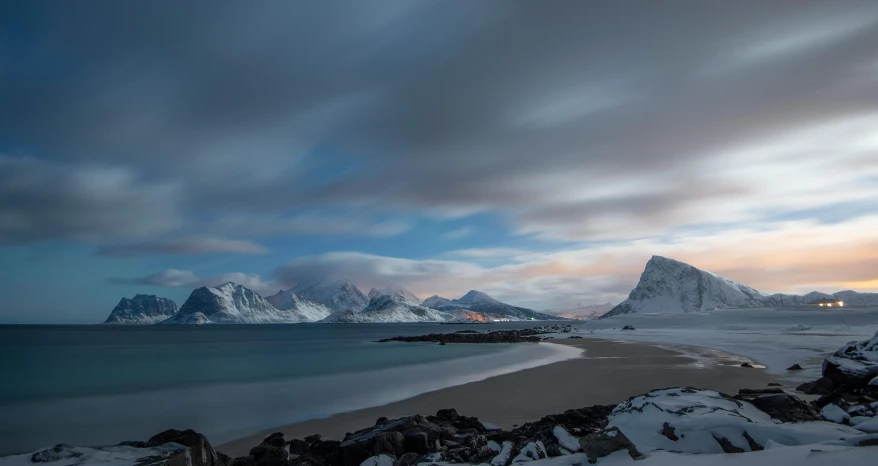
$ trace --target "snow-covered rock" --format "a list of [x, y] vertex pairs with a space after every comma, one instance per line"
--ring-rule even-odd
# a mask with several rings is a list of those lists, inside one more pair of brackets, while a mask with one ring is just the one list
[[762, 448], [770, 441], [786, 446], [810, 444], [863, 435], [860, 431], [847, 426], [822, 421], [778, 424], [768, 415], [747, 402], [737, 400], [713, 391], [688, 388], [672, 388], [653, 391], [631, 399], [617, 406], [609, 417], [608, 428], [617, 427], [644, 453], [659, 450], [706, 454], [736, 451], [744, 452]]
[[829, 421], [841, 424], [845, 421], [850, 419], [851, 416], [841, 408], [834, 404], [830, 403], [823, 408], [820, 413], [823, 418]]
[[798, 295], [776, 294], [770, 295], [758, 291], [748, 286], [675, 260], [654, 255], [647, 263], [638, 283], [627, 299], [607, 313], [603, 317], [634, 313], [681, 313], [723, 309], [799, 306], [806, 305], [822, 300], [837, 300], [844, 301], [846, 305], [878, 305], [878, 293], [859, 293], [852, 291], [846, 291], [830, 294], [815, 291], [802, 296]]
[[855, 428], [864, 432], [871, 433], [878, 433], [878, 417], [873, 417], [869, 418], [866, 418], [856, 424]]
[[869, 385], [878, 375], [878, 331], [871, 339], [863, 341], [851, 341], [839, 349], [831, 356], [824, 359], [823, 366], [823, 376], [832, 380], [835, 384], [855, 387]]
[[137, 294], [132, 298], [122, 298], [115, 308], [111, 312], [104, 324], [154, 324], [165, 320], [174, 316], [177, 312], [177, 307], [173, 300], [152, 295]]
[[336, 281], [326, 281], [314, 283], [298, 285], [292, 289], [302, 299], [318, 303], [328, 307], [332, 312], [347, 311], [360, 311], [369, 303], [369, 299], [363, 294], [361, 290], [352, 283], [345, 280], [338, 280]]
[[193, 466], [191, 455], [188, 448], [182, 445], [174, 443], [169, 443], [149, 448], [139, 448], [134, 446], [122, 445], [98, 448], [61, 445], [25, 454], [0, 457], [0, 466], [24, 466], [36, 464], [43, 464], [47, 466], [69, 466], [90, 465], [113, 466], [166, 465]]
[[305, 320], [303, 316], [291, 310], [278, 310], [257, 293], [241, 285], [229, 282], [216, 287], [201, 287], [193, 291], [189, 297], [174, 317], [163, 322], [167, 324], [213, 323], [224, 324], [256, 324], [279, 323], [297, 323]]
[[302, 299], [291, 290], [281, 290], [274, 295], [264, 298], [276, 308], [283, 311], [289, 311], [299, 316], [302, 322], [315, 322], [324, 319], [332, 312], [327, 306], [314, 302]]
[[444, 322], [453, 319], [450, 314], [408, 302], [400, 296], [382, 295], [370, 301], [371, 302], [362, 311], [356, 312], [351, 310], [334, 313], [322, 321], [329, 323], [386, 323], [409, 322]]
[[384, 295], [397, 296], [402, 297], [407, 302], [417, 305], [422, 304], [420, 299], [410, 291], [404, 288], [400, 287], [387, 286], [379, 289], [377, 288], [372, 288], [368, 294], [369, 301]]

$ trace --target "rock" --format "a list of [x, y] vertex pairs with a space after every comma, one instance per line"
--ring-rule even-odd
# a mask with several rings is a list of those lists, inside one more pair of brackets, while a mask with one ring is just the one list
[[283, 447], [285, 444], [284, 434], [280, 432], [276, 432], [266, 437], [262, 442], [262, 444], [274, 447]]
[[[611, 405], [605, 406], [597, 406], [568, 410], [563, 413], [545, 416], [538, 421], [523, 424], [512, 431], [513, 439], [527, 439], [542, 442], [548, 451], [552, 446], [560, 443], [557, 434], [561, 432], [555, 429], [560, 428], [570, 436], [581, 437], [600, 430], [606, 425], [608, 416], [615, 407]], [[564, 448], [571, 451], [577, 450], [577, 445], [568, 445]], [[571, 438], [565, 440], [575, 444], [578, 440]]]
[[449, 409], [440, 409], [436, 414], [436, 418], [442, 421], [452, 422], [458, 419], [459, 415], [455, 409], [451, 408]]
[[153, 447], [173, 442], [190, 448], [191, 456], [192, 466], [225, 466], [220, 458], [205, 436], [191, 429], [181, 431], [174, 429], [169, 429], [153, 436], [146, 443], [146, 447]]
[[574, 335], [567, 338], [572, 339], [580, 339], [584, 338], [582, 336]]
[[564, 332], [564, 327], [555, 326], [551, 327], [541, 327], [529, 329], [513, 330], [498, 330], [485, 333], [454, 333], [440, 334], [436, 333], [418, 336], [401, 336], [380, 340], [377, 342], [389, 342], [393, 341], [406, 342], [462, 343], [506, 343], [537, 342], [542, 341], [538, 335], [549, 333]]
[[791, 366], [786, 369], [788, 371], [799, 371], [804, 370], [798, 363]]
[[667, 422], [663, 422], [662, 435], [673, 441], [678, 441], [679, 437], [675, 433], [675, 429]]
[[826, 377], [821, 377], [821, 378], [811, 382], [807, 382], [800, 385], [795, 389], [806, 394], [817, 395], [826, 395], [832, 392], [835, 384], [832, 380]]
[[855, 388], [867, 386], [873, 378], [878, 377], [878, 365], [867, 361], [861, 361], [835, 356], [831, 356], [824, 359], [822, 370], [824, 377], [832, 380], [836, 385], [853, 387]]
[[635, 330], [637, 329], [633, 326], [629, 325], [625, 325], [622, 329], [623, 330]]
[[821, 420], [821, 416], [813, 406], [794, 396], [782, 392], [780, 393], [772, 393], [757, 395], [747, 395], [739, 393], [735, 398], [741, 400], [748, 401], [761, 411], [782, 422], [804, 422]]
[[[756, 445], [763, 446], [773, 441], [789, 446], [835, 440], [845, 437], [860, 435], [851, 427], [824, 422], [812, 422], [805, 426], [788, 423], [781, 423], [749, 402], [714, 391], [688, 388], [670, 388], [653, 391], [630, 399], [618, 405], [609, 416], [608, 428], [617, 427], [644, 453], [659, 450], [671, 450], [688, 454], [711, 454], [737, 450], [725, 444], [724, 437], [733, 447], [747, 451], [752, 450]], [[740, 395], [757, 400], [767, 397], [774, 397], [783, 402], [796, 402], [782, 398], [788, 395], [774, 393]], [[664, 433], [664, 422], [672, 426], [679, 441], [671, 441]], [[806, 440], [800, 435], [803, 431], [809, 432]], [[748, 442], [744, 436], [745, 432], [752, 438]]]
[[418, 462], [418, 459], [421, 457], [417, 453], [407, 452], [400, 457], [396, 462], [395, 466], [410, 466]]
[[291, 454], [300, 455], [305, 455], [309, 453], [310, 448], [310, 444], [304, 440], [300, 439], [294, 439], [290, 441], [289, 450]]
[[404, 450], [407, 452], [411, 452], [421, 454], [427, 454], [430, 450], [430, 444], [428, 436], [426, 432], [412, 431], [404, 435]]
[[771, 382], [767, 384], [769, 387], [779, 387], [783, 386], [782, 384], [773, 382]]
[[640, 459], [642, 456], [635, 446], [616, 426], [608, 429], [592, 433], [580, 439], [580, 446], [582, 450], [587, 456], [590, 463], [595, 464], [598, 459], [620, 450], [627, 450], [632, 459]]
[[821, 411], [820, 413], [822, 417], [829, 421], [841, 424], [850, 419], [850, 415], [838, 406], [834, 404], [827, 404]]
[[267, 447], [263, 454], [258, 457], [254, 456], [257, 466], [284, 466], [288, 459], [288, 453], [286, 449], [282, 447], [275, 447], [267, 446]]
[[65, 459], [74, 458], [83, 456], [83, 453], [75, 451], [71, 445], [59, 444], [53, 447], [35, 452], [31, 455], [30, 461], [36, 463], [45, 463], [57, 461]]
[[755, 368], [749, 362], [745, 362], [741, 364], [740, 367], [749, 368]]
[[727, 438], [719, 436], [713, 433], [713, 438], [717, 441], [725, 453], [743, 453], [745, 450], [732, 444]]

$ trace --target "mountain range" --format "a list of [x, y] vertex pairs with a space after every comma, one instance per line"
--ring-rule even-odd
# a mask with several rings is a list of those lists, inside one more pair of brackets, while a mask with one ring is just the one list
[[441, 305], [442, 309], [423, 303], [410, 291], [400, 287], [372, 288], [367, 296], [352, 283], [344, 280], [337, 280], [298, 285], [265, 298], [244, 286], [229, 282], [215, 287], [201, 287], [194, 290], [178, 311], [173, 301], [150, 295], [137, 295], [133, 300], [123, 299], [105, 323], [132, 324], [209, 324], [267, 324], [312, 322], [337, 323], [443, 322], [455, 321], [557, 320], [561, 318], [506, 304], [496, 300], [484, 293], [473, 290], [459, 299], [449, 300], [442, 298], [431, 301]]
[[718, 309], [784, 307], [806, 305], [822, 299], [842, 301], [848, 305], [878, 305], [878, 293], [860, 293], [848, 290], [830, 294], [815, 291], [805, 295], [775, 294], [768, 294], [721, 276], [698, 269], [688, 264], [660, 256], [653, 256], [647, 263], [637, 285], [630, 293], [628, 298], [600, 318], [606, 318], [621, 314], [642, 313], [684, 313]]

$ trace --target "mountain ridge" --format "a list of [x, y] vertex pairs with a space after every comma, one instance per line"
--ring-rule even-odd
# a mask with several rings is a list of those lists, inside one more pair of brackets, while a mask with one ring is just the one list
[[628, 298], [600, 318], [606, 318], [622, 314], [641, 313], [685, 313], [719, 309], [774, 307], [806, 305], [818, 299], [838, 299], [852, 304], [869, 305], [878, 305], [878, 293], [860, 293], [848, 290], [830, 294], [815, 291], [805, 295], [773, 294], [764, 293], [746, 285], [676, 260], [653, 255], [646, 265], [635, 288], [631, 291]]

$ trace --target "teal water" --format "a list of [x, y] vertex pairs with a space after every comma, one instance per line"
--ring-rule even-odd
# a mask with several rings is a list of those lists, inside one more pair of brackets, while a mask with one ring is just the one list
[[[555, 345], [447, 345], [390, 343], [378, 344], [373, 341], [386, 337], [461, 330], [469, 327], [484, 331], [486, 326], [419, 324], [355, 324], [333, 325], [298, 325], [204, 326], [0, 326], [0, 420], [0, 454], [28, 451], [57, 443], [100, 445], [145, 438], [167, 428], [193, 428], [207, 434], [215, 444], [250, 434], [255, 430], [399, 400], [432, 390], [570, 357]], [[490, 329], [532, 327], [532, 323], [490, 325]]]

